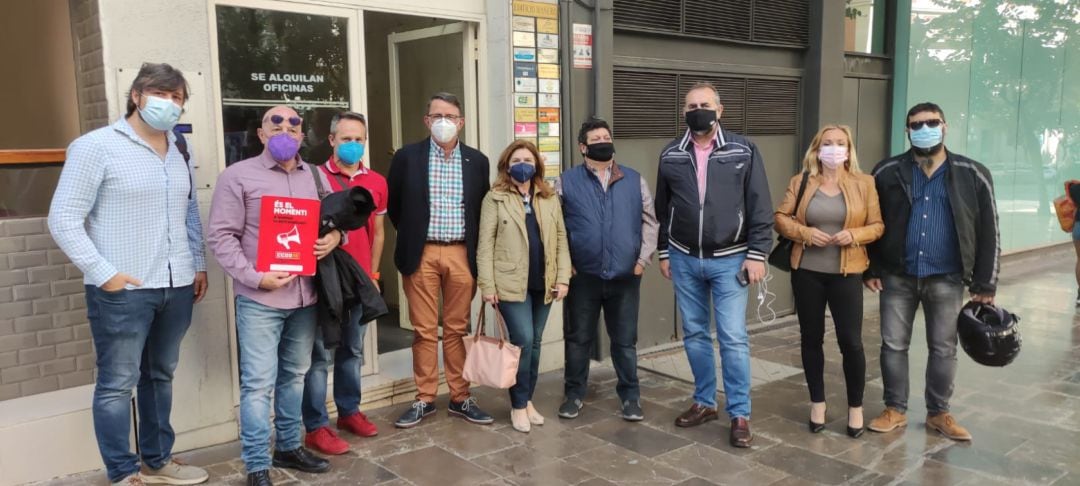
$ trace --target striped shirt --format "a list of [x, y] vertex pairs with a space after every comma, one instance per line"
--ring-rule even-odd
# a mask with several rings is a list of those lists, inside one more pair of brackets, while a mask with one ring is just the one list
[[427, 241], [452, 242], [465, 241], [464, 193], [460, 145], [454, 147], [450, 157], [446, 157], [443, 149], [432, 140], [429, 152], [429, 190], [430, 216], [427, 235]]
[[65, 162], [51, 205], [48, 219], [49, 229], [55, 241], [68, 257], [83, 272], [86, 285], [100, 286], [120, 272], [142, 281], [142, 288], [161, 288], [191, 285], [196, 272], [206, 271], [203, 233], [197, 202], [193, 197], [191, 167], [175, 146], [175, 134], [167, 131], [168, 149], [164, 159], [122, 118], [111, 125], [90, 132], [76, 139], [68, 148]]
[[929, 178], [918, 164], [913, 165], [912, 207], [907, 230], [905, 254], [905, 265], [907, 273], [918, 278], [963, 272], [963, 268], [957, 231], [950, 202], [946, 175], [949, 162], [947, 161]]

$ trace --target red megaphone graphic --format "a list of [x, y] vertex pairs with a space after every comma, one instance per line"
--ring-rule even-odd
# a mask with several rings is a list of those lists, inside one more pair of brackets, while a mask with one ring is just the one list
[[285, 247], [286, 250], [290, 250], [290, 244], [293, 243], [299, 244], [301, 241], [297, 226], [295, 225], [290, 231], [285, 233], [281, 233], [276, 236], [276, 239], [278, 243]]

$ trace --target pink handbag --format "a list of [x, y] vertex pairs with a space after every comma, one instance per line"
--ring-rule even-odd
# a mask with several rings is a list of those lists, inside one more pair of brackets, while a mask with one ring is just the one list
[[494, 337], [485, 335], [485, 306], [481, 307], [475, 335], [465, 337], [464, 342], [467, 354], [462, 374], [464, 379], [473, 384], [502, 389], [509, 388], [515, 384], [520, 357], [520, 348], [508, 341], [508, 330], [502, 316], [497, 307], [493, 306], [497, 321], [496, 332], [500, 336]]

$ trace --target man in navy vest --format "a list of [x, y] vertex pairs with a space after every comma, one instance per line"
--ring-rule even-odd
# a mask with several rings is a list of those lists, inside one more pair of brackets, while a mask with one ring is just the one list
[[610, 127], [605, 121], [593, 118], [584, 122], [578, 134], [579, 148], [586, 162], [566, 171], [555, 185], [561, 198], [574, 273], [566, 300], [564, 327], [565, 349], [565, 400], [558, 412], [560, 417], [570, 419], [578, 417], [586, 391], [590, 356], [596, 342], [601, 309], [611, 343], [610, 352], [618, 379], [617, 391], [622, 405], [622, 417], [629, 422], [643, 420], [636, 367], [637, 359], [636, 347], [641, 276], [655, 251], [658, 231], [652, 196], [645, 181], [638, 172], [615, 163]]

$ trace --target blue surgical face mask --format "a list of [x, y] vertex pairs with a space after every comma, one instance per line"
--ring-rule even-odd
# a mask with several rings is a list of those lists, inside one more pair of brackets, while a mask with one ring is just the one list
[[140, 116], [148, 125], [157, 130], [164, 131], [169, 131], [175, 126], [179, 119], [182, 112], [182, 108], [169, 99], [147, 95], [147, 100], [143, 108], [139, 109]]
[[942, 125], [936, 127], [924, 126], [917, 130], [910, 130], [909, 135], [912, 146], [921, 149], [931, 149], [942, 143], [943, 136]]
[[339, 161], [346, 165], [350, 166], [355, 165], [363, 158], [365, 147], [362, 143], [355, 141], [351, 141], [342, 143], [337, 146], [337, 156]]

